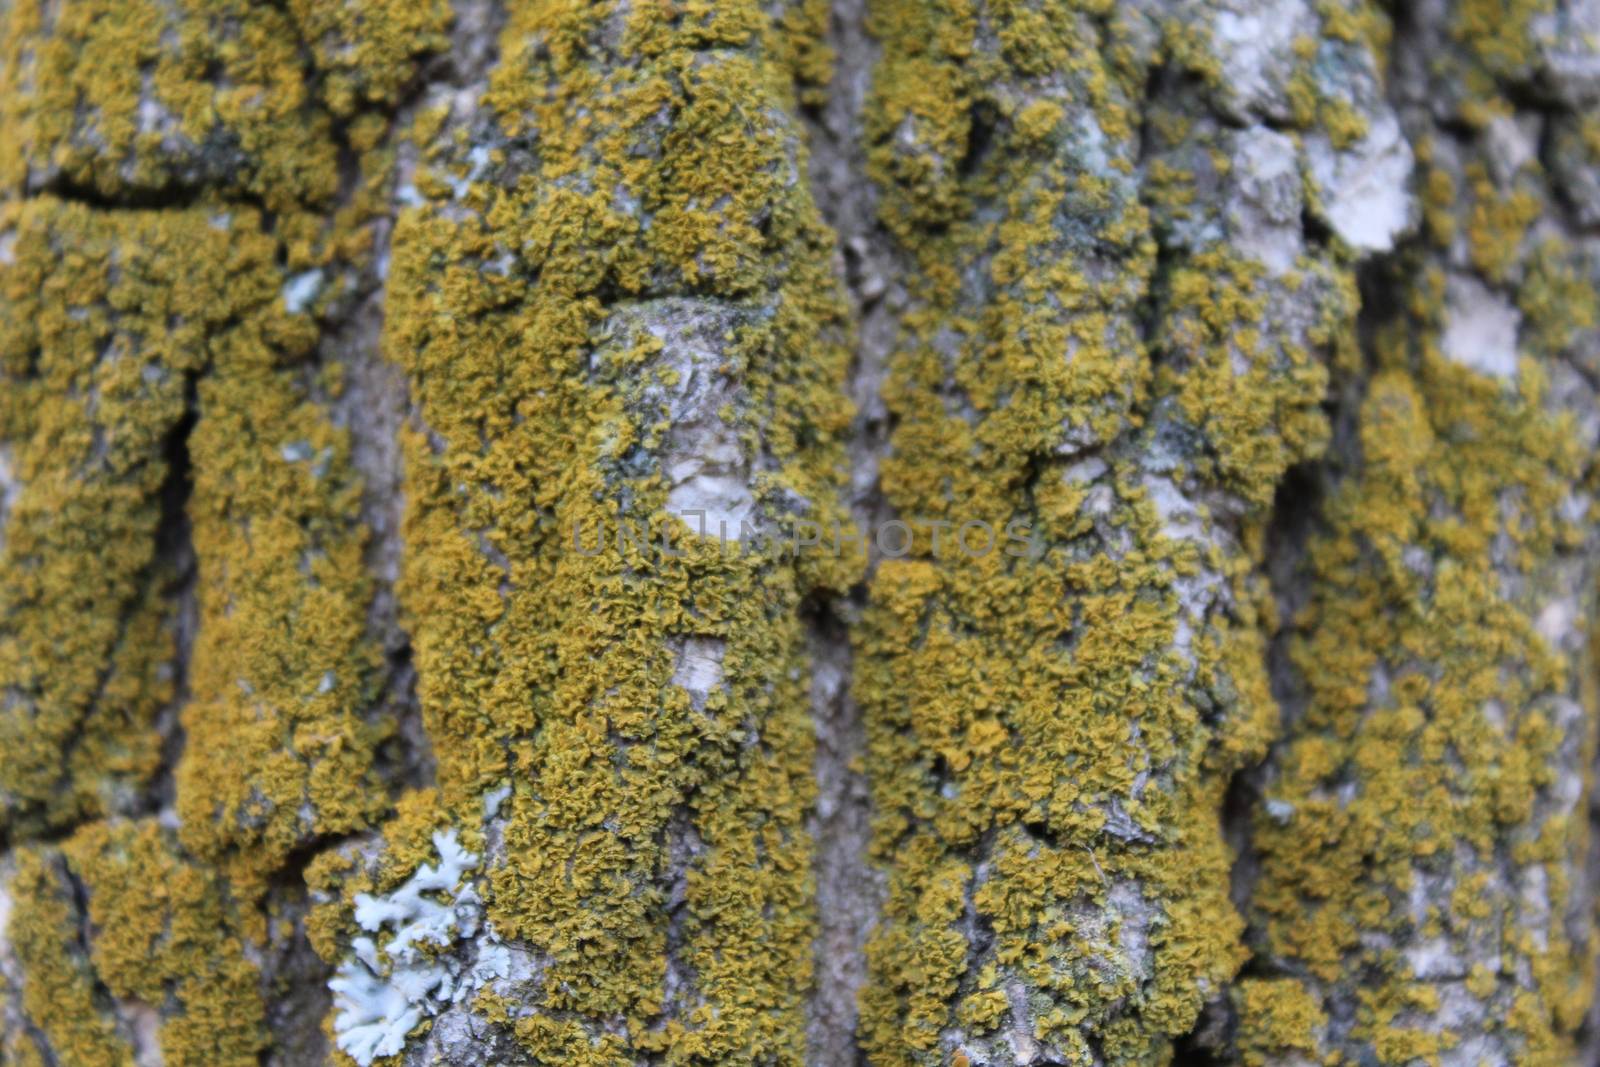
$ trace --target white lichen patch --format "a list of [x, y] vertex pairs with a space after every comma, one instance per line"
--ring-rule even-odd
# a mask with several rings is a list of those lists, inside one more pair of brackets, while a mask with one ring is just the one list
[[387, 895], [356, 894], [355, 921], [372, 936], [356, 937], [349, 956], [329, 983], [335, 1002], [334, 1034], [337, 1046], [363, 1067], [369, 1067], [375, 1060], [402, 1052], [410, 1032], [424, 1020], [456, 1007], [466, 1006], [487, 983], [521, 977], [528, 968], [516, 966], [513, 954], [481, 920], [481, 901], [468, 876], [478, 863], [478, 856], [463, 849], [454, 831], [439, 831], [432, 838], [440, 859], [438, 865], [424, 864], [402, 885]]
[[502, 805], [511, 795], [512, 787], [507, 784], [486, 793], [483, 800], [483, 810], [485, 819], [493, 819], [498, 815]]

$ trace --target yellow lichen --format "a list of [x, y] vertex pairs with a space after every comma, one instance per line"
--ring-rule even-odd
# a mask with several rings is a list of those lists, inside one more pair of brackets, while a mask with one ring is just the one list
[[[347, 441], [318, 403], [320, 391], [293, 357], [317, 337], [306, 316], [288, 314], [280, 296], [281, 276], [270, 269], [257, 276], [253, 303], [236, 326], [212, 345], [213, 369], [198, 385], [199, 418], [188, 443], [196, 470], [190, 512], [199, 567], [199, 606], [203, 623], [195, 644], [190, 684], [194, 694], [182, 717], [191, 754], [178, 768], [178, 797], [185, 844], [210, 859], [235, 850], [227, 865], [239, 880], [260, 879], [294, 849], [321, 835], [338, 835], [363, 827], [387, 806], [386, 790], [373, 770], [373, 749], [389, 727], [367, 721], [361, 713], [375, 704], [378, 651], [365, 632], [370, 585], [364, 573], [365, 532], [359, 517], [360, 484], [350, 473]], [[249, 299], [243, 278], [233, 288], [241, 302]]]
[[[257, 959], [295, 931], [292, 887], [267, 884], [292, 848], [362, 827], [389, 799], [370, 769], [380, 730], [364, 720], [376, 699], [357, 482], [330, 412], [342, 379], [336, 359], [315, 358], [320, 313], [349, 300], [387, 196], [387, 117], [422, 53], [444, 46], [442, 4], [305, 17], [331, 75], [320, 78], [287, 10], [224, 2], [46, 5], [25, 0], [0, 10], [0, 196], [0, 255], [0, 455], [21, 490], [4, 508], [5, 559], [0, 562], [0, 657], [3, 824], [14, 841], [54, 832], [63, 844], [21, 861], [9, 938], [28, 947], [19, 997], [39, 1055], [51, 1062], [132, 1063], [128, 1012], [153, 1013], [167, 1064], [255, 1063], [266, 1042]], [[175, 772], [179, 832], [117, 815], [147, 815], [170, 788], [163, 770]], [[199, 573], [198, 621], [182, 612], [190, 530]], [[195, 622], [199, 634], [181, 691], [176, 631]], [[179, 732], [169, 707], [189, 696]]]
[[1243, 1022], [1237, 1042], [1243, 1064], [1254, 1067], [1280, 1062], [1297, 1052], [1313, 1058], [1321, 1048], [1319, 1033], [1327, 1023], [1326, 1013], [1302, 987], [1290, 980], [1245, 979], [1238, 983], [1233, 995]]
[[0, 268], [0, 353], [6, 380], [0, 399], [0, 437], [7, 443], [9, 467], [23, 488], [9, 510], [0, 576], [0, 680], [11, 695], [0, 715], [0, 733], [7, 755], [0, 770], [6, 820], [24, 832], [115, 812], [154, 775], [161, 758], [155, 719], [172, 694], [174, 643], [171, 592], [179, 577], [158, 561], [156, 540], [170, 468], [170, 444], [185, 413], [188, 382], [206, 364], [208, 339], [234, 312], [228, 239], [209, 225], [204, 212], [102, 215], [75, 205], [40, 199], [18, 211], [13, 263]]
[[163, 1008], [173, 1001], [177, 1009], [164, 1011], [158, 1039], [164, 1061], [176, 1064], [252, 1065], [266, 1044], [258, 970], [247, 958], [239, 934], [239, 920], [216, 873], [182, 858], [171, 833], [148, 822], [136, 825], [97, 823], [84, 828], [62, 848], [67, 865], [84, 886], [95, 974], [113, 996]]
[[[1370, 1045], [1382, 1063], [1401, 1064], [1453, 1046], [1450, 1034], [1395, 1021], [1414, 1012], [1430, 1015], [1428, 975], [1415, 976], [1405, 956], [1381, 949], [1386, 939], [1413, 944], [1424, 924], [1455, 951], [1528, 959], [1538, 982], [1531, 988], [1515, 972], [1474, 970], [1474, 995], [1486, 1004], [1520, 1004], [1506, 1041], [1529, 1057], [1557, 1048], [1576, 1020], [1565, 1004], [1582, 979], [1566, 965], [1574, 951], [1558, 921], [1546, 926], [1503, 892], [1475, 894], [1473, 903], [1421, 917], [1413, 903], [1433, 885], [1497, 869], [1504, 840], [1526, 840], [1514, 863], [1540, 870], [1552, 916], [1567, 908], [1560, 873], [1582, 849], [1583, 825], [1556, 815], [1552, 765], [1563, 743], [1588, 747], [1587, 731], [1561, 710], [1575, 664], [1539, 634], [1536, 598], [1553, 593], [1538, 569], [1577, 536], [1561, 509], [1580, 466], [1567, 417], [1542, 413], [1542, 381], [1527, 362], [1519, 394], [1445, 361], [1425, 336], [1414, 358], [1392, 340], [1360, 414], [1363, 468], [1329, 503], [1330, 533], [1313, 547], [1316, 599], [1296, 627], [1295, 662], [1308, 681], [1310, 700], [1269, 797], [1288, 816], [1257, 820], [1264, 873], [1253, 898], [1275, 957], [1296, 959], [1322, 984], [1371, 973], [1350, 1039]], [[1269, 1026], [1288, 1001], [1262, 999], [1251, 1025]], [[1523, 923], [1538, 923], [1544, 943], [1538, 948], [1516, 934]], [[1524, 575], [1526, 595], [1511, 593], [1506, 573]], [[1524, 838], [1546, 820], [1546, 833]]]
[[[818, 77], [804, 50], [768, 53], [769, 17], [754, 3], [539, 4], [514, 11], [485, 104], [495, 121], [486, 167], [472, 173], [460, 114], [427, 115], [425, 205], [399, 220], [386, 346], [409, 376], [420, 424], [407, 438], [407, 557], [401, 597], [413, 632], [420, 702], [440, 767], [431, 809], [465, 832], [482, 822], [486, 795], [510, 785], [494, 816], [503, 851], [487, 865], [482, 890], [491, 927], [544, 962], [513, 1013], [484, 993], [474, 1010], [501, 1023], [534, 1058], [576, 1065], [629, 1064], [656, 1054], [685, 1065], [794, 1061], [801, 1057], [813, 924], [805, 814], [813, 788], [801, 600], [820, 587], [845, 588], [856, 563], [845, 556], [751, 552], [701, 536], [666, 510], [681, 394], [705, 389], [722, 397], [696, 417], [716, 421], [748, 478], [752, 521], [771, 534], [791, 519], [834, 522], [847, 412], [838, 401], [847, 355], [828, 238], [808, 200], [791, 81]], [[511, 163], [499, 148], [537, 137], [537, 164]], [[705, 655], [716, 665], [709, 681], [685, 677], [687, 657]], [[616, 540], [624, 520], [648, 531], [644, 545]], [[317, 874], [330, 893], [342, 883], [335, 863]]]
[[[26, 977], [20, 996], [21, 1006], [55, 1062], [60, 1059], [84, 1067], [125, 1067], [133, 1062], [132, 1051], [96, 998], [95, 975], [90, 961], [84, 957], [78, 933], [82, 918], [76, 913], [71, 876], [57, 852], [27, 848], [18, 853], [16, 873], [7, 887], [14, 900], [6, 931], [7, 941]], [[32, 1040], [27, 1042], [40, 1063], [44, 1054]]]
[[[1158, 1063], [1241, 962], [1240, 921], [1226, 900], [1229, 853], [1217, 834], [1217, 809], [1228, 774], [1265, 750], [1275, 713], [1262, 667], [1266, 603], [1252, 569], [1265, 507], [1288, 466], [1317, 454], [1328, 437], [1321, 404], [1330, 352], [1349, 362], [1353, 283], [1331, 266], [1289, 282], [1213, 247], [1180, 258], [1157, 292], [1160, 328], [1148, 348], [1138, 328], [1157, 243], [1130, 164], [1145, 77], [1106, 60], [1138, 15], [1082, 3], [905, 5], [885, 0], [872, 13], [886, 48], [867, 125], [872, 173], [883, 189], [882, 216], [910, 264], [911, 300], [884, 394], [896, 424], [881, 478], [890, 507], [924, 532], [909, 558], [880, 561], [857, 643], [855, 693], [866, 715], [876, 815], [874, 855], [889, 875], [883, 916], [871, 941], [860, 1034], [874, 1064], [985, 1062], [1032, 1042], [1069, 1062]], [[1044, 545], [1043, 558], [935, 549], [930, 524], [953, 530], [969, 520], [1029, 527]], [[1147, 202], [1159, 219], [1196, 219], [1202, 207], [1182, 166], [1151, 159]], [[1157, 138], [1184, 141], [1202, 127], [1189, 116], [1152, 106], [1147, 118]], [[1316, 313], [1308, 330], [1272, 318], [1270, 303], [1295, 286]], [[1214, 524], [1234, 521], [1182, 496], [1200, 485], [1250, 516], [1238, 535]], [[1199, 44], [1183, 64], [1203, 68]], [[1193, 511], [1172, 516], [1174, 497]]]
[[23, 852], [11, 888], [18, 900], [7, 935], [26, 974], [21, 1003], [59, 1062], [94, 1067], [125, 1067], [134, 1063], [133, 1048], [123, 1034], [137, 1013], [159, 1011], [158, 1046], [166, 1063], [241, 1067], [255, 1063], [266, 1042], [257, 968], [245, 958], [234, 912], [216, 874], [183, 859], [170, 832], [152, 823], [99, 822], [83, 827], [57, 849]]

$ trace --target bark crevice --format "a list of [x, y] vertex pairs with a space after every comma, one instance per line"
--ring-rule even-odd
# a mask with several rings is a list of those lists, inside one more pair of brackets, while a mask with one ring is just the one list
[[[865, 944], [881, 909], [883, 878], [869, 861], [872, 819], [871, 789], [863, 768], [867, 732], [851, 688], [855, 667], [852, 628], [867, 600], [865, 581], [846, 596], [811, 604], [805, 614], [812, 671], [812, 700], [817, 742], [814, 770], [819, 795], [810, 821], [815, 850], [818, 928], [815, 946], [815, 986], [808, 1010], [808, 1062], [815, 1067], [851, 1067], [867, 1062], [857, 1039], [858, 994], [867, 979]], [[866, 0], [833, 0], [827, 38], [834, 60], [825, 105], [800, 113], [806, 128], [813, 198], [836, 237], [835, 275], [845, 286], [856, 333], [847, 389], [856, 414], [850, 430], [848, 502], [856, 530], [865, 538], [870, 574], [877, 552], [871, 535], [888, 513], [878, 481], [878, 467], [888, 448], [889, 419], [880, 391], [905, 295], [894, 265], [893, 242], [878, 220], [876, 190], [867, 175], [863, 115], [880, 48], [868, 33]]]

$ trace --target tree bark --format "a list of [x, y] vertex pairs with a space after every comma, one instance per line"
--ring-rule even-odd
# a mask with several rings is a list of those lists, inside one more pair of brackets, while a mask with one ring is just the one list
[[1594, 815], [1600, 386], [1600, 4], [1590, 0], [596, 0], [283, 0], [0, 0], [0, 1065], [478, 1065], [1444, 1065], [1592, 1063], [1599, 1050]]

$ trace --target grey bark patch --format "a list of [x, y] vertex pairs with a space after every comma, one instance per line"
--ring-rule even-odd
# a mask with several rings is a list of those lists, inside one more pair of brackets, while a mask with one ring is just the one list
[[722, 663], [727, 644], [719, 638], [690, 637], [675, 641], [677, 661], [671, 683], [688, 692], [692, 703], [696, 708], [703, 708], [709, 695], [723, 684]]
[[1305, 138], [1311, 175], [1320, 197], [1320, 214], [1332, 229], [1353, 248], [1363, 253], [1392, 251], [1399, 236], [1412, 226], [1417, 208], [1409, 187], [1414, 161], [1412, 151], [1392, 113], [1386, 112], [1371, 117], [1369, 130], [1353, 147], [1336, 149], [1326, 134], [1314, 133]]
[[1234, 135], [1231, 157], [1234, 169], [1226, 213], [1231, 244], [1244, 254], [1265, 264], [1276, 275], [1289, 270], [1305, 247], [1301, 224], [1303, 197], [1295, 144], [1289, 137], [1257, 125]]
[[1511, 302], [1469, 275], [1451, 275], [1447, 284], [1444, 332], [1440, 343], [1446, 356], [1454, 362], [1483, 374], [1502, 379], [1513, 379], [1517, 371], [1517, 339], [1521, 316]]
[[[814, 949], [815, 988], [808, 1007], [807, 1062], [812, 1067], [852, 1067], [865, 1061], [856, 1039], [857, 996], [867, 979], [865, 943], [880, 911], [886, 883], [868, 861], [872, 814], [870, 787], [859, 763], [866, 744], [864, 722], [850, 690], [854, 667], [849, 627], [859, 606], [848, 598], [821, 605], [808, 618], [812, 704], [817, 743], [815, 760], [818, 800], [811, 821], [819, 928]], [[858, 530], [871, 531], [888, 515], [878, 484], [878, 468], [887, 450], [888, 416], [881, 393], [885, 367], [897, 335], [897, 311], [904, 302], [903, 286], [890, 240], [877, 221], [877, 190], [866, 177], [863, 114], [880, 48], [866, 31], [867, 6], [864, 0], [834, 0], [828, 39], [836, 60], [827, 101], [820, 114], [806, 115], [812, 191], [816, 203], [837, 236], [835, 274], [844, 280], [857, 325], [848, 391], [856, 412], [849, 439], [849, 505]]]
[[1290, 117], [1288, 92], [1295, 68], [1293, 45], [1297, 38], [1315, 33], [1316, 20], [1306, 0], [1219, 0], [1209, 25], [1211, 46], [1226, 76], [1220, 99], [1225, 112], [1236, 121], [1248, 122], [1257, 116], [1282, 121]]

